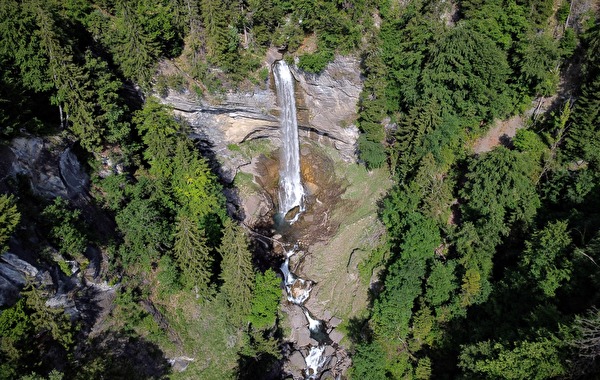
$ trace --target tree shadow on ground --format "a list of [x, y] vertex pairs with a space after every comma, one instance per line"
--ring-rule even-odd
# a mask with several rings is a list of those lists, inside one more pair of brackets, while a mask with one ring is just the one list
[[76, 353], [76, 365], [66, 377], [72, 379], [166, 379], [171, 371], [170, 364], [164, 354], [157, 345], [141, 337], [131, 336], [122, 332], [107, 331], [97, 336], [90, 341]]

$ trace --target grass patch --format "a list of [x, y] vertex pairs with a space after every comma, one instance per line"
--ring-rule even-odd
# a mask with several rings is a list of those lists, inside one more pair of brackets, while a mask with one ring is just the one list
[[243, 192], [252, 191], [250, 192], [257, 191], [261, 191], [260, 187], [254, 182], [254, 178], [253, 174], [247, 173], [239, 170], [234, 179], [234, 187], [238, 189]]
[[254, 139], [241, 143], [240, 146], [241, 153], [248, 159], [258, 156], [262, 154], [268, 157], [275, 149], [267, 139]]
[[244, 343], [242, 332], [229, 324], [226, 319], [228, 311], [224, 301], [218, 297], [212, 300], [201, 303], [190, 293], [182, 292], [179, 296], [171, 299], [172, 304], [168, 308], [169, 312], [166, 316], [171, 327], [178, 332], [180, 338], [183, 343], [183, 350], [186, 355], [195, 359], [184, 372], [171, 375], [171, 379], [235, 379], [237, 371], [238, 352]]

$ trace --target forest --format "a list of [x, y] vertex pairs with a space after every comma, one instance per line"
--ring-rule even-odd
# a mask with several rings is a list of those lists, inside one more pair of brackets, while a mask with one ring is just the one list
[[[260, 261], [251, 232], [229, 215], [223, 187], [209, 156], [190, 135], [190, 127], [156, 99], [160, 94], [186, 86], [200, 98], [216, 98], [233, 89], [264, 84], [270, 76], [262, 61], [271, 47], [303, 71], [318, 76], [337, 55], [358, 56], [364, 82], [357, 109], [357, 158], [368, 170], [384, 168], [395, 185], [379, 202], [378, 219], [386, 226], [386, 238], [360, 266], [381, 269], [377, 285], [370, 288], [370, 308], [347, 324], [352, 366], [346, 375], [349, 379], [591, 379], [600, 377], [600, 94], [600, 34], [599, 3], [580, 0], [236, 0], [0, 0], [0, 145], [9, 145], [13, 139], [39, 137], [73, 149], [91, 177], [90, 193], [85, 200], [36, 196], [25, 178], [2, 179], [0, 189], [0, 245], [3, 253], [24, 245], [40, 267], [55, 268], [56, 276], [68, 277], [73, 261], [81, 268], [90, 266], [90, 252], [100, 252], [109, 261], [103, 277], [117, 290], [102, 332], [92, 331], [90, 324], [48, 304], [52, 290], [29, 277], [15, 303], [0, 310], [0, 379], [172, 379], [279, 378], [284, 347], [280, 305], [283, 301], [278, 263]], [[510, 141], [477, 155], [470, 147], [499, 121], [528, 112], [526, 125]], [[164, 355], [184, 352], [196, 358], [187, 371], [174, 374]], [[176, 59], [181, 71], [173, 76], [160, 73], [159, 63]], [[122, 168], [109, 176], [102, 173], [105, 156]], [[551, 100], [547, 111], [538, 112], [539, 104]]]

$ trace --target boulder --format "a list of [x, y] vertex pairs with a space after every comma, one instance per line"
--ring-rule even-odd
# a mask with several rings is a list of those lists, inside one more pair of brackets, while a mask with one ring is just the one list
[[328, 345], [325, 347], [324, 354], [324, 355], [328, 357], [333, 355], [335, 353], [335, 349], [332, 346]]
[[311, 344], [310, 330], [308, 328], [304, 327], [297, 330], [297, 338], [296, 343], [299, 347], [303, 347], [308, 346]]
[[169, 359], [168, 361], [172, 368], [173, 372], [182, 372], [186, 370], [190, 363], [194, 361], [194, 358], [184, 357], [186, 356], [180, 356], [182, 357], [177, 357]]
[[0, 169], [3, 178], [21, 175], [27, 177], [34, 194], [51, 199], [59, 196], [73, 199], [86, 192], [89, 185], [89, 178], [76, 156], [70, 148], [64, 150], [60, 147], [41, 138], [18, 137], [12, 140], [10, 146], [11, 154], [2, 151], [2, 157], [11, 161], [10, 169], [6, 164]]
[[329, 321], [329, 324], [333, 327], [337, 327], [342, 321], [341, 319], [336, 317], [332, 317]]
[[329, 368], [335, 368], [338, 362], [338, 357], [336, 356], [332, 356], [328, 364]]
[[305, 359], [303, 355], [298, 351], [294, 351], [290, 357], [289, 358], [289, 364], [293, 367], [297, 369], [302, 370], [305, 366]]
[[334, 343], [339, 344], [342, 339], [343, 339], [344, 335], [339, 331], [334, 329], [329, 335], [330, 338]]
[[12, 253], [5, 253], [0, 256], [0, 306], [10, 306], [18, 299], [18, 295], [21, 288], [26, 285], [27, 279], [28, 277], [33, 278], [38, 274], [38, 270], [33, 266]]
[[281, 51], [274, 47], [270, 47], [267, 51], [266, 56], [266, 63], [270, 66], [271, 66], [277, 61], [283, 59], [283, 55]]
[[0, 276], [0, 307], [3, 307], [13, 305], [17, 301], [19, 293], [19, 287], [2, 276]]
[[22, 287], [26, 285], [26, 278], [23, 272], [19, 271], [10, 265], [0, 261], [0, 277], [6, 278], [5, 279], [18, 287]]

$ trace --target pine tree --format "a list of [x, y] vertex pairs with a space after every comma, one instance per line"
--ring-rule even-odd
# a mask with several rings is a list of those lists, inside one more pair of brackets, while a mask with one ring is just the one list
[[254, 273], [251, 258], [251, 253], [248, 248], [248, 241], [243, 229], [230, 220], [226, 220], [224, 224], [224, 233], [221, 245], [218, 251], [222, 256], [221, 269], [221, 273], [220, 277], [223, 282], [221, 291], [226, 298], [231, 310], [230, 319], [237, 324], [241, 323], [249, 314], [251, 309], [254, 280]]

